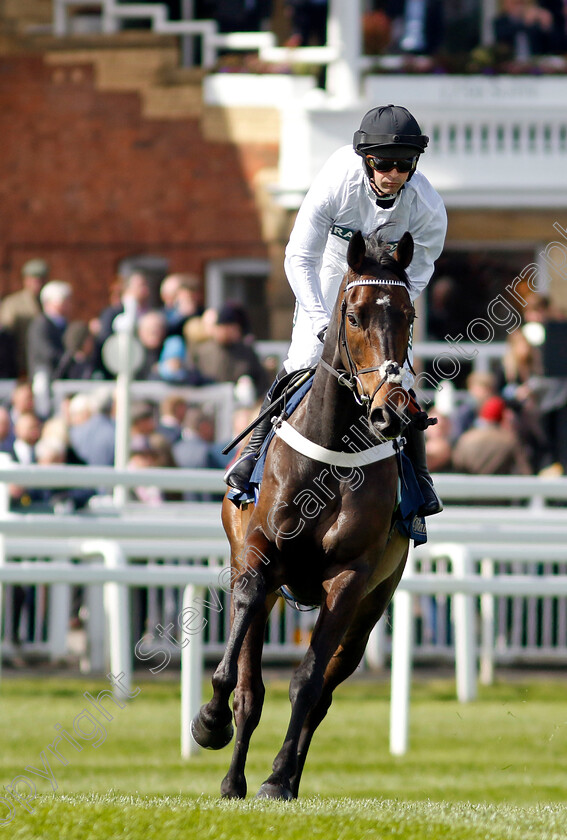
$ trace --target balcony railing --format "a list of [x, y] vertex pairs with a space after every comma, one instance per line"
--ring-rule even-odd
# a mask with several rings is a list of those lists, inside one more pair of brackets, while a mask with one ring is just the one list
[[[366, 110], [380, 102], [400, 102], [413, 111], [431, 142], [419, 165], [451, 207], [565, 207], [567, 191], [567, 76], [488, 76], [430, 75], [410, 76], [382, 73], [360, 77], [367, 58], [362, 56], [355, 23], [362, 0], [330, 0], [327, 47], [277, 48], [273, 32], [220, 33], [214, 20], [169, 21], [164, 4], [126, 4], [112, 0], [98, 0], [100, 32], [114, 33], [124, 20], [149, 19], [154, 32], [200, 39], [201, 64], [212, 69], [217, 63], [219, 51], [258, 51], [261, 61], [284, 63], [327, 64], [327, 89], [315, 91], [313, 80], [288, 75], [283, 97], [274, 96], [276, 76], [210, 75], [205, 79], [204, 96], [209, 103], [230, 108], [237, 104], [265, 107], [267, 103], [281, 111], [279, 180], [274, 190], [283, 206], [297, 208], [316, 173], [335, 148], [352, 141], [353, 130]], [[70, 9], [93, 8], [93, 0], [54, 0], [54, 32], [63, 35], [71, 30]]]

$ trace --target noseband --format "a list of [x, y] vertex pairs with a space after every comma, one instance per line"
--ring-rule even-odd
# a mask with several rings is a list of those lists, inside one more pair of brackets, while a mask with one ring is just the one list
[[[402, 280], [385, 280], [376, 278], [351, 281], [346, 285], [341, 308], [341, 319], [339, 331], [339, 343], [344, 348], [349, 370], [336, 370], [321, 359], [320, 363], [338, 378], [339, 384], [344, 385], [351, 390], [356, 401], [360, 405], [369, 408], [379, 390], [387, 383], [402, 384], [402, 367], [408, 357], [406, 348], [406, 358], [401, 365], [396, 362], [388, 360], [377, 366], [358, 369], [350, 350], [346, 333], [346, 295], [353, 287], [368, 285], [399, 285], [407, 289], [407, 285]], [[359, 377], [372, 372], [379, 372], [382, 379], [371, 394], [367, 394]]]

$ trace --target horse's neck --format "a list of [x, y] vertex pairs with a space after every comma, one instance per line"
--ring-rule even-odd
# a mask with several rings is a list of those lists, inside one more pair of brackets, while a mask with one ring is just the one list
[[305, 408], [298, 420], [296, 428], [311, 441], [327, 448], [341, 450], [345, 448], [344, 436], [351, 438], [351, 431], [354, 426], [360, 427], [363, 413], [350, 390], [339, 383], [339, 379], [320, 365], [317, 369], [312, 387], [304, 404]]

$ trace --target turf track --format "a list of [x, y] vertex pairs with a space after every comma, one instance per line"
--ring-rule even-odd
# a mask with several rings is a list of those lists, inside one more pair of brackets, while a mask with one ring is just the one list
[[[338, 690], [334, 706], [315, 739], [308, 759], [300, 801], [292, 803], [256, 802], [252, 796], [267, 774], [282, 737], [288, 717], [287, 685], [269, 682], [264, 717], [251, 748], [248, 774], [250, 797], [244, 802], [221, 802], [216, 795], [230, 757], [229, 749], [216, 753], [205, 752], [187, 763], [179, 758], [179, 700], [177, 682], [154, 683], [139, 677], [140, 694], [122, 710], [106, 705], [114, 720], [104, 720], [104, 738], [99, 728], [97, 748], [85, 740], [81, 753], [69, 749], [67, 767], [46, 752], [55, 735], [56, 723], [73, 734], [73, 723], [88, 705], [84, 691], [95, 695], [107, 685], [67, 679], [5, 680], [0, 694], [4, 739], [0, 762], [3, 785], [10, 785], [19, 773], [35, 779], [38, 796], [30, 805], [32, 814], [16, 803], [12, 820], [0, 829], [0, 835], [21, 840], [178, 840], [195, 837], [216, 840], [263, 837], [338, 840], [369, 838], [437, 838], [499, 840], [567, 840], [567, 687], [564, 679], [504, 683], [482, 691], [480, 701], [464, 706], [455, 702], [452, 681], [419, 682], [414, 692], [411, 751], [403, 758], [392, 759], [387, 753], [388, 686], [386, 681], [355, 681]], [[46, 778], [35, 776], [25, 767], [42, 768], [41, 752], [52, 758], [55, 794]]]

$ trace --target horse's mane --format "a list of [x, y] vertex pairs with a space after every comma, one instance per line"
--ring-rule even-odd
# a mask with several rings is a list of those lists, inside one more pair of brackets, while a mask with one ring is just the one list
[[365, 238], [366, 248], [365, 263], [368, 259], [369, 265], [376, 264], [390, 271], [409, 288], [409, 279], [405, 270], [395, 258], [391, 251], [391, 244], [385, 238], [383, 231], [387, 225], [383, 225], [367, 237]]

